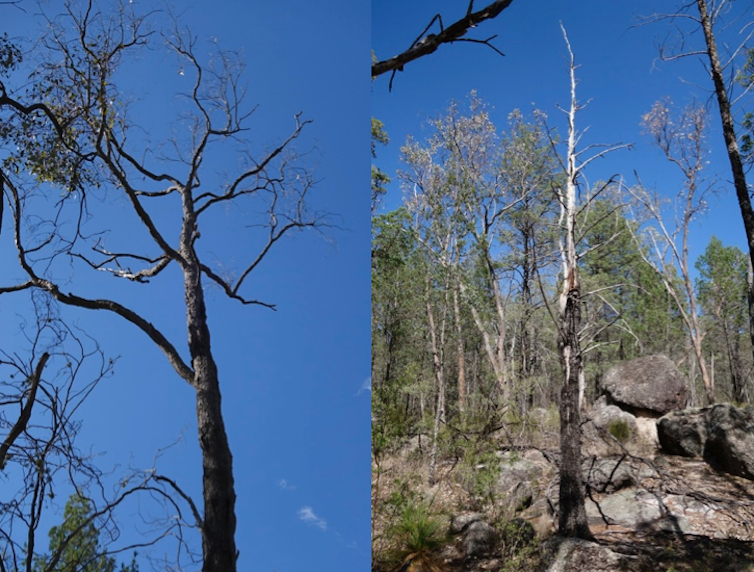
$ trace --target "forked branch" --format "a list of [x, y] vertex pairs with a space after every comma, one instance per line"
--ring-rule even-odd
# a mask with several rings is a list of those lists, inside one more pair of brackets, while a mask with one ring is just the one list
[[[496, 17], [511, 4], [513, 0], [497, 0], [476, 12], [472, 12], [474, 0], [470, 0], [466, 15], [446, 28], [442, 28], [442, 20], [438, 13], [422, 33], [407, 50], [389, 59], [374, 63], [371, 69], [372, 77], [376, 77], [389, 71], [393, 71], [393, 78], [396, 71], [402, 71], [405, 64], [436, 51], [440, 45], [457, 41], [470, 41], [487, 45], [500, 55], [505, 55], [489, 42], [497, 36], [483, 40], [461, 39], [470, 29], [476, 27], [479, 23]], [[424, 35], [435, 21], [440, 21], [441, 33]], [[389, 85], [392, 85], [392, 77]]]

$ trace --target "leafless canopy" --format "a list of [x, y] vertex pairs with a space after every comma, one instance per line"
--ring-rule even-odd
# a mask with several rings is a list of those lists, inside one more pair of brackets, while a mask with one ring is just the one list
[[[12, 93], [0, 80], [0, 108], [9, 119], [2, 134], [22, 147], [21, 152], [8, 158], [0, 169], [0, 179], [13, 214], [18, 261], [28, 277], [24, 283], [1, 286], [0, 293], [40, 287], [62, 302], [80, 307], [112, 311], [142, 329], [163, 351], [186, 380], [193, 376], [173, 345], [153, 325], [116, 301], [63, 293], [49, 274], [62, 256], [65, 265], [83, 266], [137, 283], [147, 283], [175, 264], [184, 269], [189, 262], [183, 246], [196, 253], [204, 221], [219, 208], [229, 207], [258, 214], [247, 226], [258, 244], [242, 267], [231, 272], [199, 259], [200, 272], [228, 296], [244, 304], [274, 308], [274, 303], [244, 293], [244, 285], [282, 237], [307, 228], [321, 230], [328, 225], [328, 214], [311, 211], [306, 201], [316, 180], [292, 146], [311, 122], [295, 114], [292, 129], [279, 143], [259, 154], [252, 154], [250, 142], [244, 139], [254, 108], [247, 108], [242, 80], [243, 64], [238, 54], [218, 49], [208, 65], [195, 56], [196, 38], [177, 25], [161, 36], [151, 29], [150, 16], [137, 16], [125, 4], [117, 15], [105, 16], [90, 4], [80, 13], [70, 4], [66, 14], [50, 20], [50, 34], [44, 41], [51, 63], [42, 63], [34, 74], [35, 87], [27, 92]], [[176, 128], [190, 128], [190, 144], [174, 138], [156, 147], [129, 118], [130, 103], [116, 84], [120, 64], [134, 52], [148, 47], [161, 38], [179, 59], [180, 73], [193, 78], [193, 84], [184, 96], [185, 110]], [[99, 188], [120, 190], [152, 244], [137, 251], [128, 237], [121, 237], [116, 248], [109, 228], [93, 228], [89, 204]], [[180, 197], [183, 216], [179, 241], [174, 241], [159, 222], [159, 198], [170, 202], [172, 196]], [[238, 153], [240, 169], [220, 182], [205, 161], [205, 157]], [[65, 192], [46, 216], [26, 217], [45, 197], [37, 191], [40, 182], [63, 187]], [[28, 170], [35, 176], [33, 182], [18, 177]], [[207, 189], [204, 175], [213, 182]]]

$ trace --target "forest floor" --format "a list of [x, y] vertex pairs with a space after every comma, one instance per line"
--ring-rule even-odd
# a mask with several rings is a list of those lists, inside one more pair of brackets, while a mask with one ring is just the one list
[[[474, 455], [471, 462], [459, 455], [445, 455], [439, 460], [435, 485], [428, 485], [428, 451], [415, 440], [373, 465], [372, 501], [373, 515], [373, 572], [409, 571], [410, 552], [396, 550], [395, 525], [406, 506], [421, 504], [439, 524], [441, 540], [430, 547], [433, 556], [423, 568], [417, 565], [413, 572], [478, 572], [490, 570], [497, 572], [540, 572], [551, 570], [561, 539], [553, 534], [554, 524], [551, 508], [557, 497], [557, 452], [551, 440], [542, 447]], [[590, 527], [599, 544], [621, 555], [620, 566], [611, 568], [594, 563], [594, 571], [668, 572], [754, 572], [754, 482], [715, 471], [701, 460], [659, 454], [643, 458], [633, 457], [630, 461], [647, 468], [634, 481], [606, 491], [592, 491], [591, 500]], [[654, 519], [623, 520], [621, 514], [609, 514], [607, 498], [617, 492], [656, 496], [662, 514]], [[453, 522], [470, 513], [478, 514], [496, 531], [488, 548], [473, 557], [466, 557], [464, 534], [453, 528]], [[522, 520], [530, 521], [536, 535], [510, 535], [511, 525]], [[629, 499], [625, 511], [631, 513], [638, 501]], [[412, 547], [416, 555], [422, 547]]]

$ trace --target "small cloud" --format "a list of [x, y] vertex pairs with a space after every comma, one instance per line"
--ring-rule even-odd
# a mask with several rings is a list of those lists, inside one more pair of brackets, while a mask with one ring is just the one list
[[371, 394], [371, 377], [365, 379], [357, 393], [357, 395], [359, 395], [365, 392], [370, 392]]
[[296, 486], [294, 485], [289, 484], [286, 479], [281, 479], [278, 481], [278, 485], [280, 489], [292, 491], [296, 490]]
[[310, 506], [305, 506], [300, 509], [298, 513], [299, 519], [303, 521], [311, 524], [319, 528], [324, 531], [328, 530], [327, 529], [327, 524], [325, 520], [317, 516], [314, 512]]

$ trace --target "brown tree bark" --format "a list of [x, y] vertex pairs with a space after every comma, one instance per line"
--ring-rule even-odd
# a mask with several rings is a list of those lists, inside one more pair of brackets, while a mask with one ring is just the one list
[[188, 344], [194, 376], [192, 384], [196, 391], [196, 408], [199, 442], [202, 453], [204, 515], [202, 527], [203, 572], [235, 571], [238, 554], [235, 543], [236, 518], [235, 513], [235, 503], [236, 499], [231, 452], [225, 428], [221, 405], [221, 396], [217, 365], [212, 354], [200, 262], [194, 248], [197, 224], [191, 187], [183, 190], [183, 216], [180, 251], [183, 261], [184, 290], [187, 316]]

